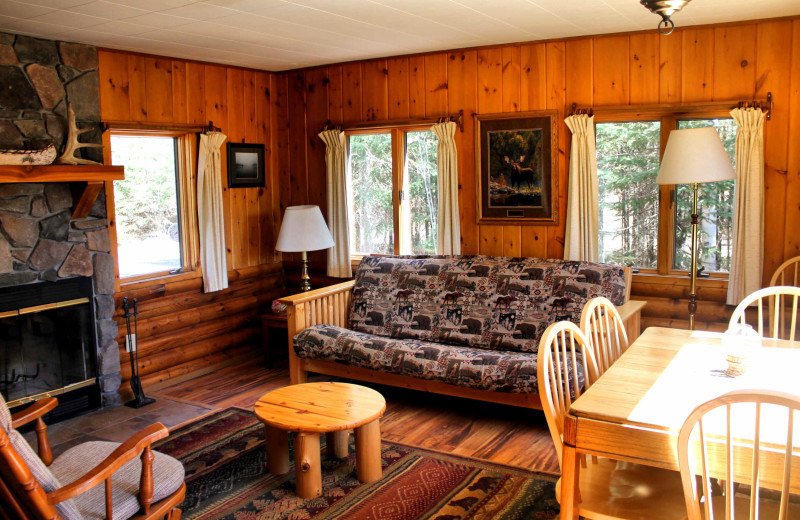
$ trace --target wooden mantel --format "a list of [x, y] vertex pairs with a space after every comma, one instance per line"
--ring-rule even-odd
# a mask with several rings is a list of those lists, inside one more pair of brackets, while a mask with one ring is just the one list
[[34, 166], [2, 165], [0, 169], [0, 183], [43, 182], [59, 182], [82, 183], [73, 186], [73, 200], [77, 200], [73, 206], [72, 219], [86, 218], [104, 184], [105, 181], [124, 180], [124, 166], [88, 165], [52, 165]]

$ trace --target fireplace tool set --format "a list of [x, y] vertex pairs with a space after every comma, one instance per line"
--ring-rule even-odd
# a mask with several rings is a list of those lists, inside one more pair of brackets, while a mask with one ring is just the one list
[[[129, 354], [131, 370], [130, 386], [134, 396], [133, 400], [124, 404], [127, 406], [132, 407], [137, 409], [155, 402], [155, 399], [146, 397], [139, 378], [138, 357], [137, 332], [137, 318], [138, 314], [137, 299], [133, 298], [133, 312], [131, 312], [128, 297], [124, 297], [122, 304], [126, 326], [126, 350]], [[133, 317], [133, 330], [131, 326], [131, 317]]]

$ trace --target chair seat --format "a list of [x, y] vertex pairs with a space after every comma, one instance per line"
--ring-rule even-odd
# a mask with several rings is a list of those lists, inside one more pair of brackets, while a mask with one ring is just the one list
[[[581, 467], [579, 485], [581, 501], [579, 505], [579, 516], [590, 519], [622, 518], [629, 520], [685, 519], [687, 515], [680, 474], [679, 472], [632, 463], [600, 458], [596, 463], [588, 459], [586, 467]], [[556, 498], [561, 503], [561, 479], [556, 486]]]
[[[119, 445], [119, 443], [94, 441], [84, 443], [68, 450], [52, 462], [50, 469], [62, 486], [75, 481], [110, 455]], [[139, 512], [138, 494], [141, 475], [141, 461], [137, 456], [117, 470], [112, 477], [112, 486], [113, 514], [115, 520], [126, 520]], [[154, 482], [153, 503], [160, 501], [177, 491], [184, 482], [184, 468], [179, 461], [167, 455], [153, 451], [155, 457], [153, 463], [153, 478]], [[99, 485], [73, 499], [73, 503], [85, 520], [98, 520], [106, 518], [105, 505], [105, 490], [103, 485]]]

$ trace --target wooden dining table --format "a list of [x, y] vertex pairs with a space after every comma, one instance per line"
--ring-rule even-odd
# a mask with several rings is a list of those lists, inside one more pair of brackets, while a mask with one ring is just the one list
[[723, 344], [723, 334], [710, 332], [652, 327], [647, 329], [593, 385], [572, 404], [565, 419], [563, 438], [561, 494], [561, 519], [578, 519], [580, 454], [590, 454], [669, 469], [678, 470], [677, 439], [681, 427], [692, 410], [702, 403], [730, 391], [742, 389], [770, 390], [800, 395], [800, 381], [797, 371], [800, 366], [800, 342], [763, 339], [761, 347], [751, 349], [744, 372], [737, 376], [730, 371], [726, 356], [729, 346]]

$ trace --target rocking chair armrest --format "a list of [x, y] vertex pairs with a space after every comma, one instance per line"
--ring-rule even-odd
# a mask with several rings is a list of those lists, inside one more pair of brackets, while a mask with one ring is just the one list
[[[118, 447], [106, 458], [82, 477], [67, 485], [48, 493], [48, 502], [53, 505], [70, 499], [88, 490], [106, 480], [116, 471], [139, 454], [144, 448], [149, 448], [152, 443], [169, 435], [168, 430], [160, 423], [155, 423], [142, 430], [128, 439]], [[152, 466], [149, 477], [152, 485]]]
[[39, 400], [25, 409], [12, 415], [12, 427], [16, 429], [34, 420], [39, 418], [53, 409], [57, 406], [58, 402], [56, 398], [48, 397]]

